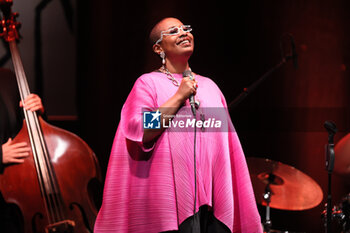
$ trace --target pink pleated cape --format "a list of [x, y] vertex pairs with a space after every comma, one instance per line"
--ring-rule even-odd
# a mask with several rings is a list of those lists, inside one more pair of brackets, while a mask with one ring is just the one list
[[[120, 121], [113, 144], [106, 176], [102, 205], [95, 224], [94, 233], [123, 232], [148, 233], [177, 230], [179, 225], [187, 218], [193, 215], [194, 207], [194, 135], [192, 131], [165, 130], [151, 149], [145, 149], [142, 144], [143, 129], [142, 124], [142, 114], [145, 109], [154, 110], [158, 108], [176, 92], [177, 88], [162, 72], [151, 72], [143, 75], [137, 80], [122, 109]], [[215, 217], [225, 224], [232, 232], [255, 233], [262, 232], [261, 222], [256, 204], [245, 158], [238, 138], [227, 113], [228, 119], [228, 129], [215, 132], [209, 132], [198, 130], [196, 134], [197, 196], [196, 211], [203, 205], [212, 206]], [[221, 92], [215, 83], [208, 78], [197, 75], [198, 87], [196, 99], [200, 101], [199, 110], [211, 107], [226, 108], [226, 102]], [[182, 74], [173, 74], [176, 79], [181, 83]]]

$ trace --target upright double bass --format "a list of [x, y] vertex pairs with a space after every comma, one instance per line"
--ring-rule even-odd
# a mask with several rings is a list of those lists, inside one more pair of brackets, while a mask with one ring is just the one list
[[[24, 163], [8, 165], [0, 176], [0, 190], [6, 202], [16, 204], [21, 212], [23, 225], [22, 231], [26, 233], [87, 233], [92, 231], [97, 212], [97, 207], [93, 199], [93, 185], [101, 181], [100, 169], [95, 154], [84, 141], [74, 134], [46, 123], [43, 119], [34, 112], [24, 110], [25, 117], [22, 128], [12, 142], [26, 142], [31, 145], [31, 153]], [[0, 0], [0, 7], [3, 13], [1, 22], [2, 30], [1, 35], [9, 45], [20, 95], [22, 101], [28, 96], [30, 92], [16, 42], [18, 38], [16, 14], [11, 11], [12, 0]]]

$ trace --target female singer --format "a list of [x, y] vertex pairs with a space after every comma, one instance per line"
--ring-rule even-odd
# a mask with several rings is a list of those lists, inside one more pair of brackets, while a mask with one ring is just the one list
[[[153, 51], [161, 57], [162, 65], [158, 70], [145, 74], [138, 78], [122, 109], [120, 122], [116, 134], [110, 157], [106, 179], [103, 202], [95, 224], [95, 233], [114, 232], [162, 232], [166, 231], [185, 232], [244, 232], [248, 233], [263, 232], [244, 155], [239, 140], [229, 117], [225, 99], [220, 90], [212, 80], [194, 73], [190, 69], [188, 61], [194, 50], [194, 40], [191, 27], [174, 18], [165, 18], [155, 25], [150, 34], [150, 39], [153, 45]], [[200, 127], [196, 130], [172, 127], [168, 125], [186, 115], [190, 121], [193, 117], [188, 99], [194, 97], [197, 102], [196, 119], [205, 123], [214, 111], [224, 112], [227, 121], [225, 128], [212, 130]], [[153, 127], [156, 122], [162, 123]], [[150, 125], [144, 124], [146, 119]]]

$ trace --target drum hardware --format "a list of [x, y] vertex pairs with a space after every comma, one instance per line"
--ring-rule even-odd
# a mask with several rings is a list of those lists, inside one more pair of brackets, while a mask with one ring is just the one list
[[271, 229], [272, 223], [270, 217], [270, 210], [271, 194], [272, 196], [270, 185], [271, 184], [273, 183], [275, 177], [273, 174], [269, 174], [271, 175], [268, 175], [268, 182], [265, 189], [265, 193], [263, 195], [263, 199], [266, 204], [266, 211], [265, 220], [263, 224], [264, 229], [264, 233], [265, 232], [269, 233]]
[[[350, 233], [350, 194], [347, 195], [347, 196], [343, 198], [342, 202], [340, 204], [333, 207], [332, 212], [331, 218], [332, 220], [336, 220], [342, 228], [342, 233]], [[327, 204], [325, 204], [325, 208], [321, 215], [324, 221], [326, 221], [327, 217]]]

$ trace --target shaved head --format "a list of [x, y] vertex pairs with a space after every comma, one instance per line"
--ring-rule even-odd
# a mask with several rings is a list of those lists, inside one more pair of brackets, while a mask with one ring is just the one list
[[159, 39], [161, 35], [161, 31], [168, 29], [169, 25], [169, 23], [174, 22], [180, 22], [181, 24], [181, 21], [175, 18], [171, 17], [167, 17], [158, 22], [152, 29], [150, 33], [149, 38], [151, 45], [154, 45], [158, 39]]

